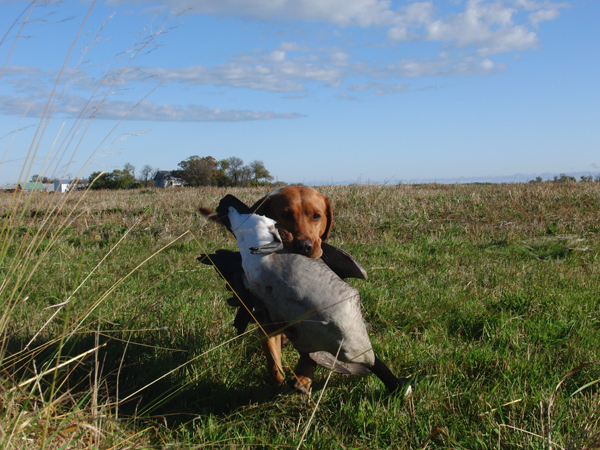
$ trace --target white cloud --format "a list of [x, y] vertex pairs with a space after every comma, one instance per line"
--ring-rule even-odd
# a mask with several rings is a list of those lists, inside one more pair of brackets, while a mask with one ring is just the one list
[[471, 56], [453, 57], [449, 54], [435, 59], [423, 60], [403, 60], [394, 64], [389, 64], [374, 74], [376, 76], [381, 78], [386, 77], [406, 77], [410, 78], [423, 77], [463, 76], [486, 75], [494, 74], [502, 71], [506, 69], [505, 65], [495, 63], [489, 59]]
[[[141, 71], [145, 77], [150, 76], [153, 81], [173, 82], [197, 85], [209, 84], [217, 86], [225, 86], [279, 92], [302, 92], [306, 90], [305, 83], [310, 82], [317, 82], [330, 86], [338, 86], [345, 74], [343, 67], [348, 65], [349, 54], [336, 48], [321, 50], [313, 50], [311, 54], [309, 49], [303, 49], [288, 42], [284, 45], [269, 52], [260, 51], [239, 55], [231, 61], [212, 67], [200, 65], [174, 69], [159, 69], [146, 68]], [[290, 57], [284, 49], [295, 49], [296, 53], [303, 52], [300, 56]]]
[[[212, 109], [205, 106], [191, 104], [184, 107], [170, 104], [158, 105], [152, 102], [142, 102], [134, 108], [127, 118], [130, 120], [141, 120], [191, 122], [228, 122], [262, 120], [281, 119], [289, 119], [303, 117], [302, 115], [293, 113], [276, 113], [272, 111], [258, 111], [236, 110], [217, 108]], [[131, 102], [110, 102], [101, 109], [98, 117], [102, 119], [117, 119], [121, 117], [130, 110], [135, 105]]]
[[434, 20], [434, 14], [435, 10], [432, 2], [415, 2], [405, 7], [397, 12], [390, 28], [387, 33], [387, 37], [392, 40], [398, 41], [421, 40], [422, 28]]
[[5, 69], [3, 74], [7, 76], [11, 76], [30, 75], [37, 76], [42, 74], [42, 70], [40, 68], [27, 66], [9, 66]]
[[542, 22], [556, 19], [560, 15], [560, 11], [557, 9], [541, 9], [530, 14], [529, 17], [530, 22], [534, 25], [537, 25]]
[[[452, 48], [473, 48], [482, 55], [524, 50], [536, 48], [538, 41], [537, 34], [527, 28], [532, 25], [536, 27], [540, 22], [557, 19], [560, 9], [570, 6], [565, 2], [555, 2], [548, 0], [471, 0], [456, 2], [458, 11], [441, 11], [441, 5], [431, 1], [415, 1], [394, 10], [391, 0], [162, 0], [163, 4], [176, 11], [188, 10], [193, 13], [257, 19], [271, 22], [279, 20], [300, 22], [304, 21], [329, 23], [343, 27], [377, 27], [386, 30], [386, 37], [393, 41], [438, 41]], [[156, 0], [111, 0], [112, 4], [156, 4]], [[528, 23], [521, 16], [521, 12], [529, 12]], [[282, 55], [271, 55], [278, 58]]]
[[[245, 88], [277, 92], [299, 93], [308, 91], [307, 83], [316, 82], [329, 87], [337, 87], [354, 76], [358, 76], [377, 79], [390, 79], [423, 77], [487, 75], [497, 73], [505, 69], [504, 65], [496, 63], [488, 58], [470, 55], [455, 55], [446, 51], [436, 58], [422, 59], [409, 59], [383, 65], [379, 63], [371, 63], [363, 61], [354, 62], [347, 53], [337, 49], [317, 50], [302, 48], [303, 55], [292, 57], [279, 50], [256, 52], [239, 55], [233, 60], [214, 67], [196, 66], [171, 69], [155, 69], [147, 68], [139, 71], [149, 80], [156, 82], [201, 85], [207, 84], [239, 88]], [[380, 96], [404, 91], [408, 88], [404, 84], [369, 81], [363, 84], [352, 84], [350, 90], [358, 91], [358, 86], [364, 86], [374, 90]], [[286, 48], [293, 48], [288, 42]]]
[[[350, 53], [356, 48], [365, 50], [364, 41], [356, 40], [343, 47], [344, 43], [329, 47], [310, 47], [310, 38], [300, 43], [287, 40], [271, 48], [242, 53], [221, 64], [169, 68], [157, 67], [131, 67], [127, 73], [105, 73], [96, 78], [80, 69], [67, 69], [63, 81], [75, 89], [89, 90], [118, 81], [111, 89], [127, 87], [139, 81], [232, 87], [283, 93], [305, 94], [314, 86], [338, 87], [348, 80], [354, 90], [360, 84], [351, 78], [357, 75], [367, 78], [363, 85], [381, 95], [403, 91], [404, 85], [398, 82], [398, 78], [480, 75], [494, 74], [505, 69], [503, 65], [496, 63], [491, 55], [533, 49], [538, 45], [538, 36], [532, 29], [542, 22], [555, 19], [568, 4], [542, 0], [456, 0], [452, 12], [440, 10], [439, 3], [431, 1], [414, 1], [394, 10], [390, 0], [162, 0], [163, 5], [179, 10], [189, 7], [198, 13], [248, 17], [273, 21], [278, 19], [327, 22], [346, 27], [373, 27], [385, 34], [394, 45], [387, 45], [388, 55], [382, 57], [384, 44], [373, 52], [373, 57], [365, 52], [360, 56]], [[15, 94], [25, 96], [13, 98], [18, 103], [37, 95], [43, 96], [54, 82], [56, 75], [33, 67], [6, 67], [5, 75]], [[394, 63], [383, 64], [395, 50], [406, 51], [402, 44], [407, 41], [422, 41], [439, 53], [438, 57], [406, 58]], [[193, 117], [226, 117], [209, 110], [155, 104], [153, 112], [147, 109], [149, 115], [167, 117], [176, 110], [180, 118], [167, 120], [182, 120], [186, 113]], [[155, 4], [161, 0], [112, 0], [112, 3]], [[250, 117], [252, 113], [245, 111], [237, 117]], [[9, 104], [0, 106], [0, 110], [10, 110]], [[381, 79], [388, 79], [389, 83], [381, 84]], [[345, 38], [339, 38], [344, 42], [351, 42]], [[349, 30], [348, 35], [358, 35]], [[231, 111], [227, 117], [236, 116]]]
[[527, 11], [532, 11], [540, 9], [555, 9], [566, 8], [570, 6], [570, 4], [566, 2], [557, 3], [553, 1], [549, 0], [511, 0], [514, 5]]
[[[227, 16], [240, 16], [250, 18], [266, 20], [280, 19], [294, 21], [330, 22], [342, 26], [359, 26], [364, 27], [389, 23], [393, 20], [394, 12], [390, 9], [391, 1], [387, 0], [167, 0], [163, 1], [173, 10], [178, 11], [188, 10], [198, 14], [217, 14]], [[133, 1], [125, 0], [112, 0], [107, 3], [115, 5], [135, 3], [142, 4], [157, 2], [142, 0]]]
[[376, 95], [389, 95], [397, 93], [406, 92], [410, 89], [407, 85], [395, 84], [388, 84], [377, 82], [370, 82], [363, 84], [357, 85], [353, 85], [348, 87], [349, 90], [355, 92], [362, 92], [368, 90], [373, 90]]
[[498, 1], [485, 3], [481, 0], [468, 0], [464, 12], [459, 13], [433, 21], [426, 26], [426, 33], [424, 37], [426, 40], [443, 42], [451, 48], [475, 48], [478, 54], [485, 55], [503, 53], [518, 50], [525, 50], [535, 48], [538, 42], [537, 35], [524, 25], [516, 25], [513, 18], [518, 9], [508, 7]]
[[[294, 113], [276, 113], [272, 111], [257, 111], [210, 108], [205, 106], [192, 104], [184, 106], [169, 104], [159, 105], [153, 102], [146, 101], [138, 104], [127, 101], [110, 101], [103, 103], [101, 107], [97, 108], [98, 102], [88, 103], [87, 99], [80, 95], [64, 95], [60, 102], [54, 109], [54, 114], [62, 118], [74, 119], [79, 117], [83, 110], [83, 118], [89, 118], [93, 115], [99, 119], [120, 119], [124, 117], [128, 120], [191, 122], [226, 122], [299, 118], [304, 116]], [[46, 106], [47, 100], [35, 98], [0, 96], [0, 114], [33, 117], [41, 117]]]
[[360, 101], [358, 97], [351, 95], [345, 92], [341, 92], [338, 97], [343, 100], [356, 101]]

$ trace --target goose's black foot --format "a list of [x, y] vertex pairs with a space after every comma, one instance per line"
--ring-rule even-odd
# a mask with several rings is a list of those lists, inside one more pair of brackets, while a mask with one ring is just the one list
[[414, 379], [402, 377], [395, 380], [396, 381], [386, 385], [386, 386], [390, 392], [395, 393], [400, 393], [404, 392], [404, 397], [408, 397], [412, 396], [415, 390], [415, 386]]
[[414, 381], [409, 378], [399, 378], [395, 376], [385, 364], [377, 356], [375, 359], [375, 363], [371, 369], [374, 374], [384, 383], [389, 392], [393, 393], [400, 392], [404, 392], [404, 396], [407, 397], [411, 396], [415, 390]]

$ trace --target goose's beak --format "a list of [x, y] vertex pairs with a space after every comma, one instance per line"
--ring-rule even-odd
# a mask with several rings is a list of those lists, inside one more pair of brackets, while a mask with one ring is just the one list
[[279, 251], [283, 249], [283, 245], [281, 241], [274, 241], [274, 242], [257, 247], [252, 247], [250, 248], [251, 254], [270, 254]]

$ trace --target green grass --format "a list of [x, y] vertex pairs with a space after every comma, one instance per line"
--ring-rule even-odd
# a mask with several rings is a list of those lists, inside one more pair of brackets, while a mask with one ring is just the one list
[[[493, 185], [350, 186], [318, 188], [332, 200], [336, 220], [330, 242], [351, 252], [366, 268], [370, 279], [351, 281], [359, 289], [375, 350], [398, 375], [417, 378], [417, 392], [412, 399], [389, 396], [377, 378], [343, 377], [319, 369], [311, 398], [276, 390], [269, 382], [255, 332], [234, 339], [233, 311], [225, 302], [229, 294], [213, 270], [195, 261], [203, 252], [236, 247], [230, 235], [197, 214], [198, 205], [214, 206], [227, 191], [250, 203], [266, 193], [264, 189], [191, 189], [74, 193], [58, 211], [47, 208], [53, 196], [38, 194], [11, 207], [11, 195], [0, 195], [0, 216], [11, 219], [3, 228], [8, 240], [0, 266], [3, 309], [9, 312], [4, 330], [0, 376], [0, 440], [17, 448], [62, 448], [296, 448], [532, 448], [597, 448], [600, 444], [599, 398], [600, 374], [600, 183]], [[285, 363], [293, 367], [297, 354], [287, 347]]]

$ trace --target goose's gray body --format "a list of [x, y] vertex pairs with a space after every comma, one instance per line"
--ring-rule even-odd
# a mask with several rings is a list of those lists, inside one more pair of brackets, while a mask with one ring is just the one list
[[339, 361], [356, 363], [369, 367], [374, 365], [375, 357], [360, 309], [360, 300], [358, 291], [335, 274], [323, 261], [288, 252], [283, 249], [265, 254], [254, 254], [250, 248], [270, 246], [277, 238], [277, 231], [272, 220], [262, 216], [238, 213], [235, 208], [229, 207], [229, 219], [241, 253], [246, 286], [265, 306], [273, 323], [278, 324], [300, 354], [311, 354], [326, 352], [337, 357]]
[[264, 303], [273, 322], [279, 324], [295, 347], [301, 353], [314, 353], [324, 351], [334, 355], [341, 361], [358, 363], [371, 367], [374, 363], [375, 357], [361, 312], [359, 294], [356, 289], [341, 279], [322, 261], [283, 251], [266, 255], [251, 255], [252, 261], [242, 255], [242, 262], [246, 276], [246, 283], [249, 290]]
[[[361, 312], [359, 294], [356, 289], [344, 281], [339, 276], [365, 278], [367, 273], [351, 256], [334, 247], [329, 248], [327, 262], [288, 252], [283, 249], [274, 221], [265, 217], [252, 214], [248, 207], [230, 194], [220, 201], [217, 211], [221, 220], [235, 235], [240, 252], [244, 287], [265, 307], [271, 323], [280, 324], [281, 329], [301, 355], [295, 376], [299, 375], [310, 381], [316, 364], [344, 373], [365, 375], [373, 372], [391, 392], [407, 388], [404, 395], [410, 395], [415, 387], [409, 378], [397, 378], [384, 363], [374, 354]], [[232, 253], [223, 258], [223, 266], [232, 267], [235, 274], [239, 274], [235, 261], [230, 264]], [[293, 384], [294, 387], [308, 393], [305, 387]], [[311, 369], [306, 367], [301, 361], [308, 362]], [[300, 366], [306, 372], [298, 374]]]

